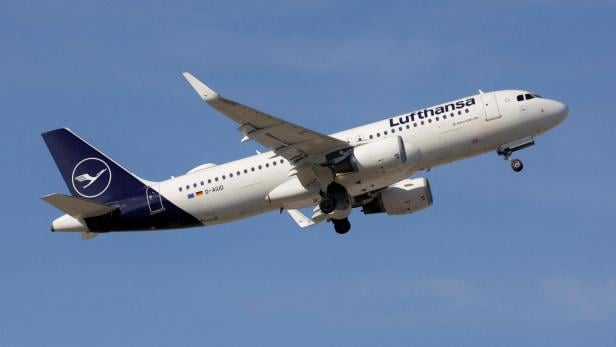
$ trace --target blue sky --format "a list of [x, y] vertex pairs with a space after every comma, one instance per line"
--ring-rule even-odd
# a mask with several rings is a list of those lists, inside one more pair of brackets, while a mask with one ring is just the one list
[[[608, 1], [430, 2], [337, 2], [316, 0], [256, 2], [148, 1], [94, 3], [79, 1], [25, 1], [4, 3], [0, 12], [0, 99], [3, 197], [0, 250], [0, 346], [268, 345], [439, 346], [580, 345], [613, 346], [616, 342], [616, 266], [614, 222], [616, 185], [614, 160], [616, 124], [611, 114], [616, 72], [616, 5]], [[254, 153], [255, 143], [242, 144], [234, 124], [202, 103], [179, 74], [188, 69], [224, 95], [325, 134], [485, 90], [523, 88], [566, 102], [572, 111], [567, 121], [519, 155], [526, 169], [519, 175], [493, 153], [434, 169], [426, 175], [431, 181], [435, 200], [433, 208], [407, 217], [364, 216], [357, 210], [352, 215], [353, 231], [341, 238], [326, 224], [301, 232], [287, 216], [273, 213], [226, 225], [172, 232], [110, 234], [82, 243], [78, 235], [49, 233], [48, 225], [59, 213], [39, 199], [42, 194], [68, 192], [39, 134], [58, 127], [70, 127], [140, 176], [160, 180], [206, 162], [224, 162]]]

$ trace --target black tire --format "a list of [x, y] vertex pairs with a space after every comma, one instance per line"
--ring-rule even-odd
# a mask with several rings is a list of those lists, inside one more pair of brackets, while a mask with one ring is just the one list
[[339, 220], [332, 219], [336, 233], [340, 234], [344, 234], [348, 232], [351, 228], [351, 226], [350, 222], [347, 217], [343, 219], [339, 219]]
[[523, 170], [523, 165], [522, 161], [518, 159], [515, 159], [511, 161], [511, 166], [514, 172], [519, 172]]
[[320, 209], [324, 214], [328, 214], [334, 211], [336, 206], [336, 201], [334, 198], [330, 197], [325, 197], [323, 198], [322, 198], [319, 204]]

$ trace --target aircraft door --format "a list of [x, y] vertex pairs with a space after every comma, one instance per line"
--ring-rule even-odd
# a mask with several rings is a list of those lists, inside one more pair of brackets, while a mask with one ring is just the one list
[[146, 198], [150, 212], [150, 214], [155, 214], [163, 211], [164, 209], [162, 198], [157, 190], [153, 189], [153, 188], [148, 186], [146, 189]]
[[500, 118], [501, 116], [497, 100], [495, 93], [482, 93], [481, 97], [485, 115], [486, 122], [491, 120]]

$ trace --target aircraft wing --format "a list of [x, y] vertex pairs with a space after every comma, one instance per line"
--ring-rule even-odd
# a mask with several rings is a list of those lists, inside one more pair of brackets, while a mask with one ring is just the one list
[[268, 148], [278, 155], [296, 165], [301, 159], [312, 158], [316, 159], [329, 153], [349, 147], [347, 142], [310, 130], [275, 117], [231, 100], [222, 97], [186, 71], [183, 75], [201, 98], [211, 106], [239, 124], [238, 130], [244, 134], [242, 141], [254, 140]]

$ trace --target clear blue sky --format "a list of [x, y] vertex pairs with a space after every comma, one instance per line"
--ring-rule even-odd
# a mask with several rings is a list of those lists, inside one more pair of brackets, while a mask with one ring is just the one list
[[[149, 1], [118, 2], [58, 1], [5, 1], [0, 12], [0, 142], [2, 157], [2, 226], [0, 241], [0, 346], [231, 346], [250, 345], [273, 346], [495, 346], [612, 346], [616, 344], [615, 155], [616, 5], [611, 1], [419, 2], [336, 2], [315, 0], [259, 2]], [[234, 124], [202, 103], [179, 74], [188, 69], [223, 94], [312, 129], [329, 133], [483, 90], [522, 88], [567, 102], [572, 112], [565, 123], [519, 154], [527, 168], [516, 175], [502, 159], [491, 153], [428, 172], [436, 202], [430, 210], [403, 217], [367, 216], [352, 212], [353, 231], [341, 238], [327, 223], [301, 232], [286, 214], [273, 213], [226, 225], [172, 232], [109, 234], [83, 243], [76, 234], [51, 234], [47, 225], [60, 213], [39, 199], [44, 194], [68, 191], [39, 135], [42, 131], [69, 126], [145, 179], [165, 179], [205, 162], [222, 162], [253, 154], [257, 144], [242, 144]]]

